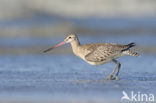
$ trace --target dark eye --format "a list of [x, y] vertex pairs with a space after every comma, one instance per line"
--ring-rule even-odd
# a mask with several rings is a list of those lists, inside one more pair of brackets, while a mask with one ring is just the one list
[[71, 39], [71, 37], [68, 38]]

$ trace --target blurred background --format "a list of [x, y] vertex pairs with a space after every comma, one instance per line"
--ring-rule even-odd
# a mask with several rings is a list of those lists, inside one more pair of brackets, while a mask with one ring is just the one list
[[[156, 18], [155, 20], [156, 12], [156, 5], [155, 7], [156, 1], [154, 0], [111, 0], [80, 0], [76, 1], [70, 0], [28, 0], [0, 0], [0, 53], [7, 54], [11, 54], [36, 53], [45, 48], [43, 47], [48, 47], [55, 44], [64, 39], [65, 36], [69, 33], [75, 33], [79, 35], [86, 35], [81, 37], [83, 42], [87, 39], [93, 42], [98, 42], [93, 38], [101, 36], [99, 41], [104, 42], [111, 42], [124, 43], [135, 42], [139, 45], [144, 47], [145, 43], [147, 47], [142, 50], [148, 53], [155, 53], [156, 49], [154, 45], [156, 44], [155, 40], [156, 28]], [[112, 37], [114, 40], [105, 39], [108, 37]], [[64, 48], [66, 52], [70, 52], [68, 49]], [[134, 39], [129, 40], [129, 37]]]
[[[36, 102], [59, 102], [85, 103], [89, 101], [94, 102], [99, 102], [103, 103], [111, 100], [117, 103], [122, 95], [122, 90], [140, 90], [148, 93], [154, 91], [156, 81], [155, 70], [156, 65], [155, 61], [156, 47], [156, 0], [0, 0], [0, 92], [0, 102], [6, 102], [21, 103], [21, 101]], [[95, 68], [82, 61], [74, 56], [69, 45], [58, 48], [46, 54], [42, 54], [41, 52], [63, 40], [68, 33], [76, 33], [79, 37], [81, 44], [90, 43], [105, 42], [112, 43], [127, 44], [134, 41], [137, 45], [136, 50], [139, 51], [142, 57], [138, 59], [134, 58], [129, 58], [121, 59], [121, 62], [126, 63], [121, 68], [127, 68], [122, 71], [121, 76], [124, 79], [119, 82], [111, 82], [107, 83], [94, 80], [101, 80], [109, 74], [115, 65], [113, 64], [106, 64], [106, 66], [98, 67], [104, 69], [93, 69]], [[74, 61], [73, 65], [70, 63]]]

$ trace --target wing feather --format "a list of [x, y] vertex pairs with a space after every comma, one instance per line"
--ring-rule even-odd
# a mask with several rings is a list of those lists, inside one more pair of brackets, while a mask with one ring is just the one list
[[99, 62], [104, 61], [109, 58], [110, 58], [120, 52], [122, 52], [120, 51], [124, 49], [125, 48], [121, 45], [112, 44], [108, 44], [106, 45], [98, 45], [97, 47], [97, 45], [91, 48], [92, 50], [90, 53], [85, 56], [85, 59], [92, 62]]

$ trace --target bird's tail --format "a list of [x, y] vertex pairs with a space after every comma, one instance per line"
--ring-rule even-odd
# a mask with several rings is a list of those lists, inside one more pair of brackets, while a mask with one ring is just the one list
[[124, 53], [124, 54], [138, 57], [139, 55], [139, 53], [132, 51], [129, 49], [131, 48], [137, 45], [134, 43], [130, 43], [124, 46], [128, 47], [127, 48], [121, 51]]
[[130, 48], [136, 46], [136, 44], [134, 43], [130, 43], [126, 45], [123, 46], [127, 47], [121, 51], [123, 52], [129, 50]]
[[125, 46], [128, 46], [128, 49], [137, 45], [134, 43], [130, 43]]
[[123, 53], [127, 55], [135, 56], [138, 57], [139, 55], [139, 53], [128, 50], [129, 51], [124, 51]]

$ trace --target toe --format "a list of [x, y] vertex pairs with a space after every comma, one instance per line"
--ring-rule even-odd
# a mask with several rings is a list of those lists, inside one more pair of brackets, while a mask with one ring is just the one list
[[120, 80], [118, 76], [115, 76], [114, 80], [118, 81], [119, 80]]
[[107, 77], [106, 80], [112, 80], [113, 76], [114, 75], [111, 75]]

